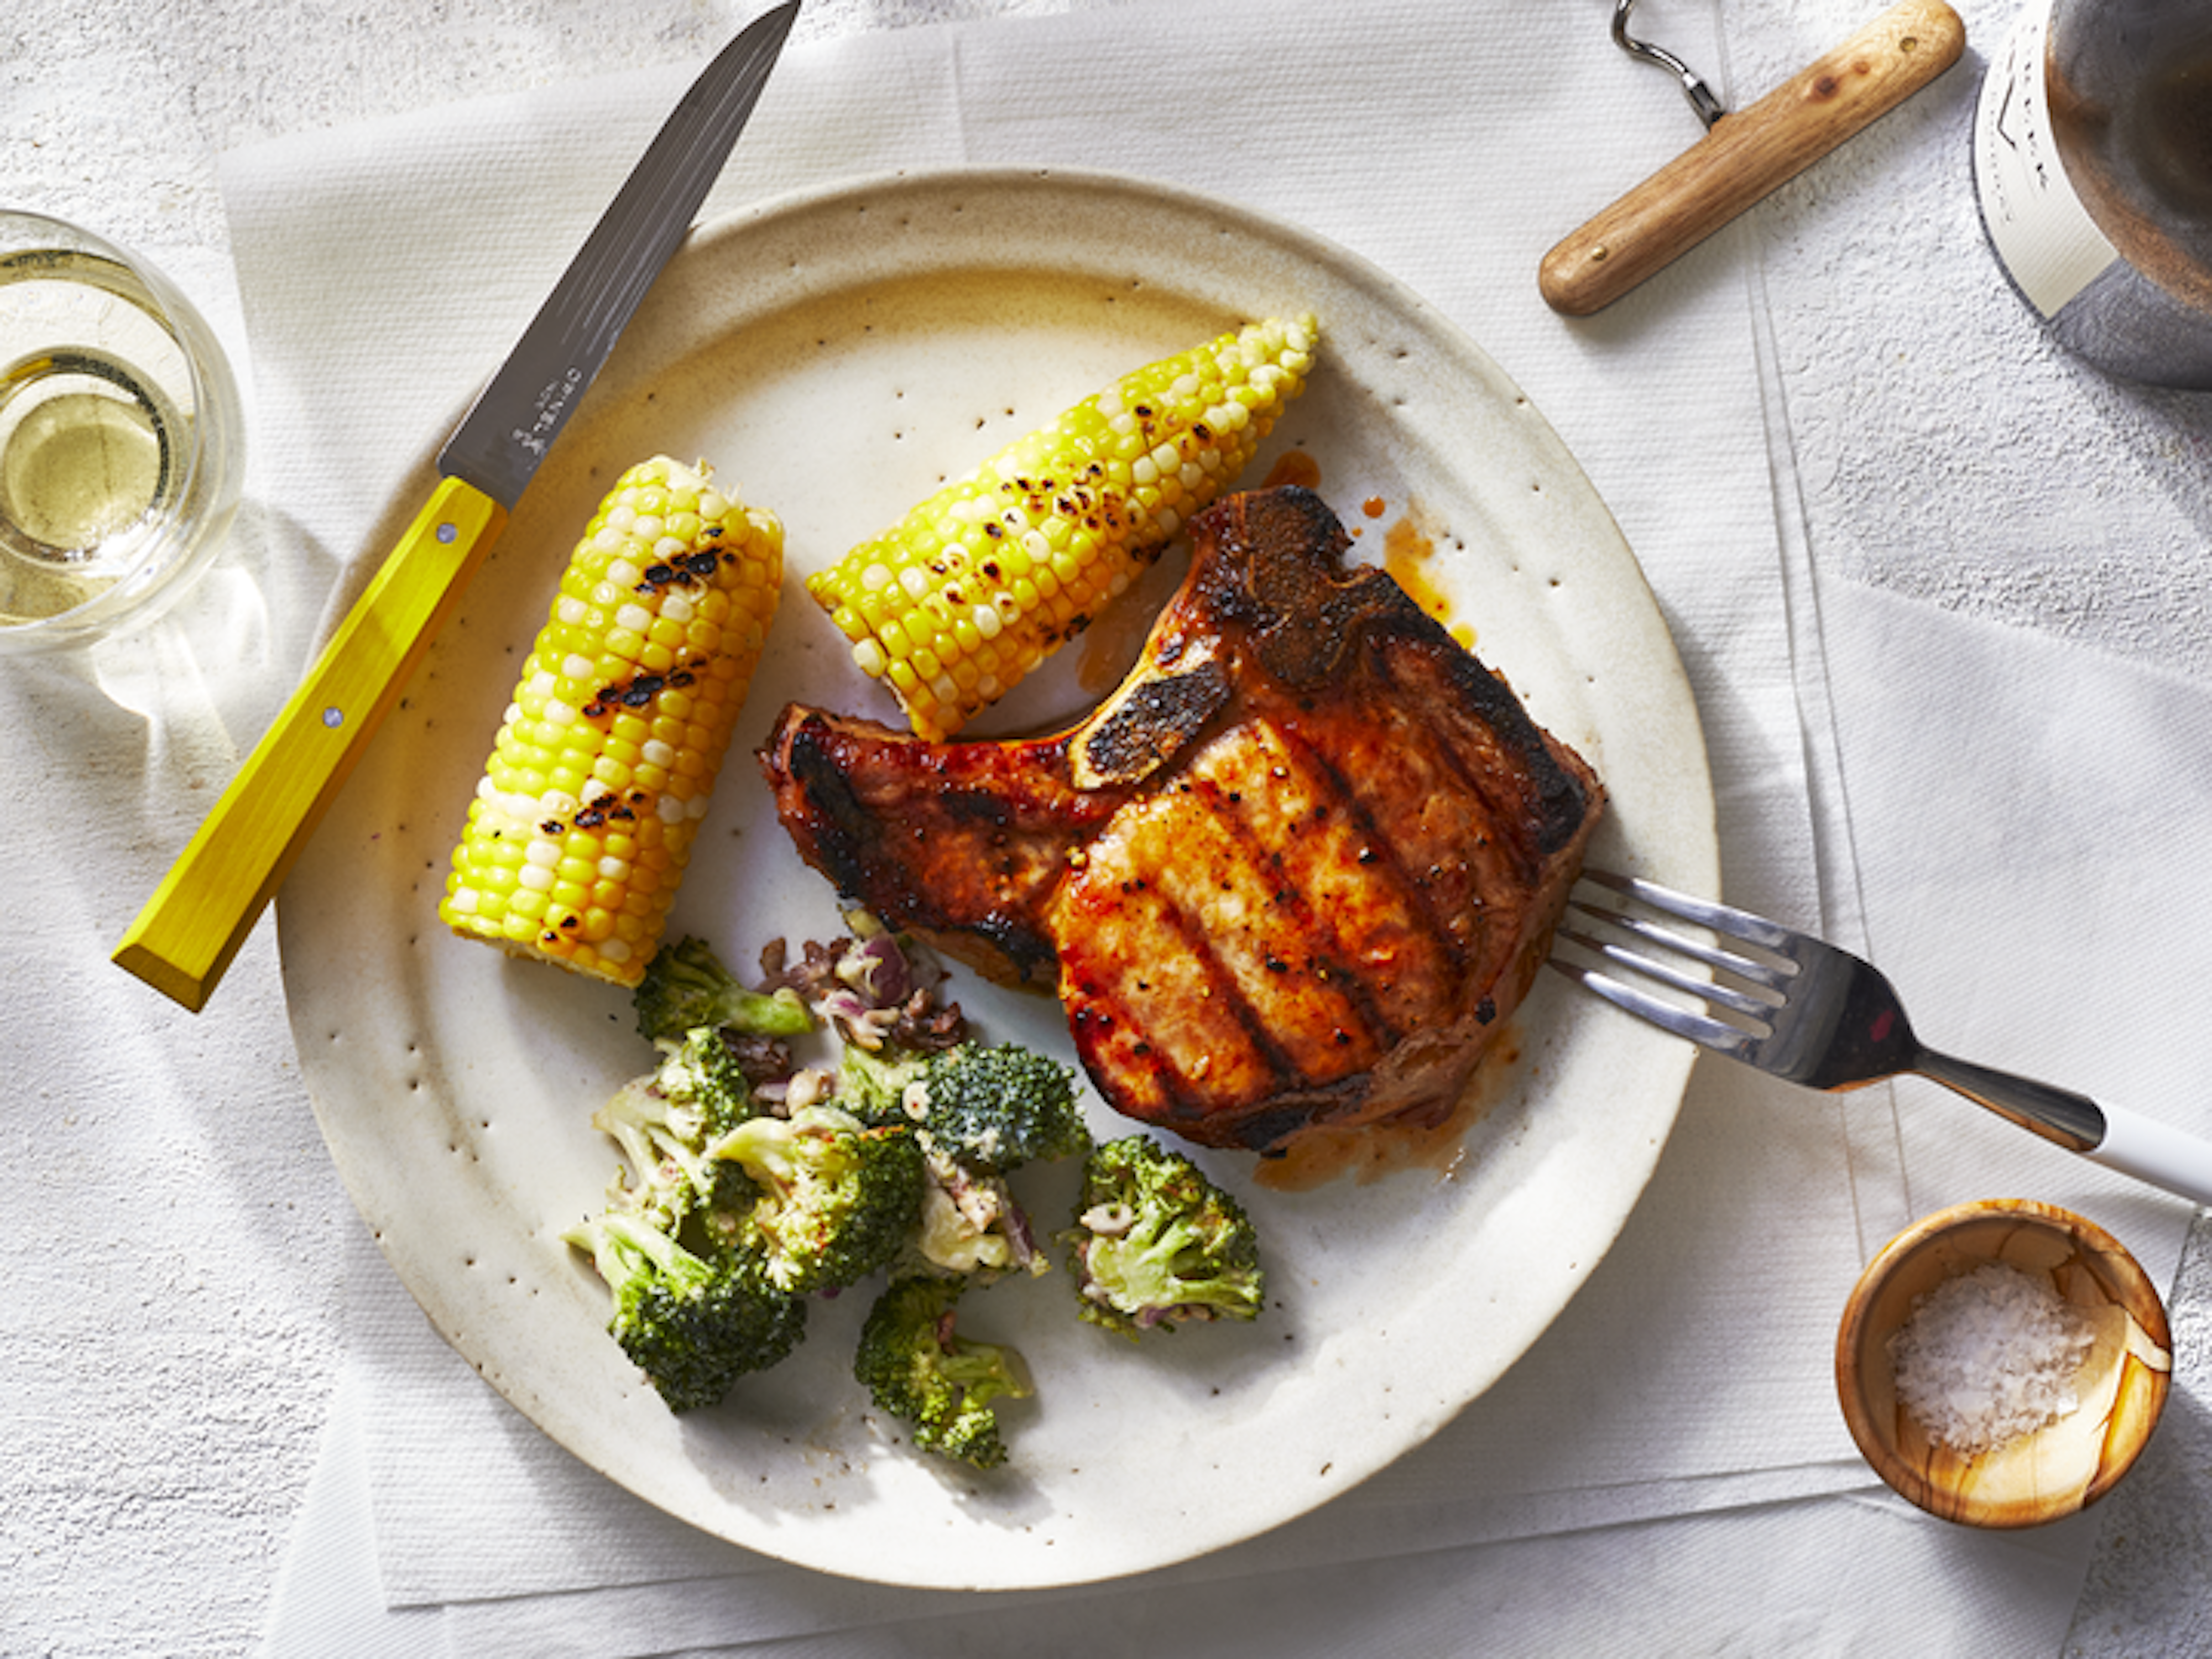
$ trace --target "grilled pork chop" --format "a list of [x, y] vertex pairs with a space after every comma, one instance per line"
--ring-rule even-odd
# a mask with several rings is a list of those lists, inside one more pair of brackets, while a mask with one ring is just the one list
[[796, 704], [784, 710], [760, 757], [798, 850], [854, 902], [996, 980], [1058, 990], [1085, 1069], [1118, 1111], [1200, 1144], [1278, 1152], [1304, 1130], [1451, 1109], [1483, 1049], [1534, 978], [1602, 805], [1603, 787], [1580, 757], [1535, 726], [1507, 688], [1378, 569], [1345, 567], [1347, 537], [1319, 497], [1292, 487], [1227, 497], [1193, 521], [1193, 566], [1123, 685], [1077, 727], [1031, 740], [933, 742]]

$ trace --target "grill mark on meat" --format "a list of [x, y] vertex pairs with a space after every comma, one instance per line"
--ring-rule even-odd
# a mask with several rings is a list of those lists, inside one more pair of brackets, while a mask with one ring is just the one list
[[1286, 970], [1307, 972], [1343, 1005], [1346, 1018], [1331, 1024], [1323, 1039], [1333, 1057], [1319, 1049], [1306, 1074], [1332, 1078], [1355, 1071], [1389, 1048], [1402, 1035], [1376, 998], [1329, 908], [1309, 896], [1310, 884], [1294, 873], [1290, 848], [1276, 848], [1262, 861], [1273, 890], [1276, 915], [1290, 912], [1298, 929], [1298, 944]]
[[1346, 741], [1340, 732], [1317, 735], [1330, 744], [1324, 759], [1349, 802], [1372, 828], [1371, 847], [1390, 866], [1420, 919], [1413, 933], [1432, 939], [1438, 957], [1431, 970], [1436, 985], [1428, 1014], [1449, 1006], [1454, 989], [1487, 955], [1488, 920], [1465, 854], [1470, 836], [1480, 831], [1455, 810], [1441, 823], [1437, 814], [1454, 807], [1430, 746], [1417, 728], [1393, 721], [1358, 741]]
[[854, 895], [866, 882], [869, 848], [882, 836], [881, 819], [862, 799], [860, 790], [833, 754], [836, 744], [825, 719], [815, 714], [800, 723], [783, 752], [783, 763], [792, 779], [799, 785], [811, 810], [809, 829], [816, 864], [844, 895]]
[[[1387, 951], [1391, 963], [1375, 994], [1396, 1011], [1387, 1018], [1393, 1042], [1432, 1021], [1437, 1007], [1466, 970], [1467, 955], [1458, 937], [1437, 909], [1426, 884], [1403, 862], [1399, 838], [1375, 814], [1349, 777], [1292, 726], [1282, 732], [1286, 747], [1294, 747], [1303, 764], [1325, 781], [1329, 797], [1316, 811], [1355, 825], [1359, 850], [1352, 854], [1352, 868], [1363, 878], [1357, 897], [1344, 906], [1346, 913], [1375, 919], [1374, 940], [1364, 951], [1346, 951], [1367, 961]], [[1394, 939], [1383, 924], [1395, 908], [1403, 919]]]
[[1119, 823], [1092, 851], [1063, 903], [1062, 995], [1086, 1067], [1103, 1062], [1115, 1075], [1139, 1074], [1143, 1083], [1134, 1091], [1156, 1111], [1194, 1121], [1224, 1098], [1262, 1086], [1280, 1071], [1281, 1060], [1191, 913], [1157, 881], [1138, 874], [1136, 826]]
[[[1109, 887], [1120, 902], [1146, 908], [1149, 939], [1170, 931], [1204, 981], [1163, 998], [1153, 994], [1173, 975], [1155, 951], [1135, 968], [1087, 927], [1063, 927], [1062, 964], [1072, 1005], [1097, 1054], [1111, 1042], [1146, 1073], [1148, 1097], [1180, 1114], [1207, 1111], [1265, 1068], [1277, 1090], [1334, 1082], [1371, 1065], [1400, 1036], [1328, 911], [1357, 918], [1371, 909], [1378, 870], [1330, 908], [1309, 896], [1316, 869], [1290, 867], [1311, 836], [1307, 811], [1279, 812], [1268, 786], [1279, 782], [1310, 803], [1325, 785], [1322, 831], [1346, 841], [1358, 837], [1342, 789], [1324, 773], [1292, 776], [1293, 757], [1273, 724], [1260, 720], [1216, 739], [1188, 762], [1188, 775], [1161, 800], [1121, 814], [1070, 889], [1087, 898]], [[1156, 870], [1148, 879], [1127, 876], [1130, 866]]]
[[1394, 983], [1377, 988], [1374, 971], [1381, 957], [1395, 958], [1398, 940], [1419, 936], [1407, 913], [1419, 905], [1385, 856], [1373, 852], [1378, 831], [1342, 778], [1322, 756], [1276, 720], [1254, 721], [1249, 767], [1240, 788], [1244, 822], [1252, 837], [1266, 845], [1283, 885], [1295, 896], [1309, 933], [1307, 948], [1340, 993], [1354, 1004], [1369, 1042], [1349, 1032], [1339, 1045], [1364, 1053], [1377, 1052], [1399, 1040], [1414, 1008]]
[[[1516, 770], [1526, 775], [1531, 787], [1526, 791], [1508, 785], [1504, 801], [1485, 795], [1501, 823], [1528, 826], [1536, 861], [1557, 854], [1588, 829], [1589, 811], [1597, 801], [1581, 780], [1551, 749], [1541, 729], [1503, 679], [1453, 641], [1444, 625], [1403, 595], [1401, 614], [1393, 618], [1397, 634], [1419, 649], [1395, 655], [1380, 651], [1381, 639], [1370, 640], [1369, 659], [1402, 694], [1414, 690], [1393, 665], [1419, 663], [1437, 675], [1446, 702], [1461, 704], [1460, 726], [1462, 735], [1476, 743], [1491, 767], [1510, 781]], [[1539, 865], [1533, 860], [1521, 876], [1533, 880]]]
[[1450, 745], [1440, 745], [1439, 758], [1454, 766], [1486, 806], [1486, 831], [1471, 847], [1480, 856], [1473, 860], [1481, 890], [1486, 892], [1522, 892], [1540, 878], [1545, 857], [1540, 848], [1547, 830], [1541, 808], [1518, 788], [1511, 771], [1493, 751], [1481, 752], [1487, 767], [1477, 768], [1464, 752], [1455, 753]]
[[[1198, 924], [1197, 919], [1190, 911], [1178, 911], [1188, 945], [1212, 967], [1216, 989], [1215, 1000], [1224, 1006], [1267, 1073], [1266, 1086], [1270, 1091], [1279, 1089], [1284, 1079], [1297, 1075], [1290, 1052], [1279, 1039], [1246, 987], [1247, 981]], [[1195, 1103], [1202, 1116], [1244, 1097], [1224, 1088], [1208, 1069], [1209, 1085], [1197, 1091]]]
[[[1166, 796], [1133, 805], [1118, 815], [1070, 884], [1066, 920], [1096, 921], [1097, 926], [1062, 927], [1063, 985], [1079, 984], [1076, 999], [1103, 1030], [1119, 1030], [1129, 1045], [1143, 1041], [1186, 1086], [1168, 1091], [1170, 1101], [1199, 1110], [1267, 1082], [1284, 1070], [1285, 1054], [1253, 1007], [1235, 949], [1223, 949], [1224, 931], [1241, 898], [1218, 847], [1193, 848], [1203, 830], [1202, 807], [1190, 787], [1180, 786]], [[1150, 921], [1126, 944], [1113, 933], [1112, 910], [1133, 898]], [[1148, 980], [1159, 988], [1140, 995], [1133, 987]]]
[[[1204, 930], [1217, 959], [1233, 981], [1258, 1038], [1279, 1057], [1281, 1078], [1332, 1079], [1353, 1069], [1346, 1047], [1374, 1050], [1373, 1036], [1329, 971], [1333, 944], [1308, 904], [1261, 860], [1249, 855], [1260, 826], [1244, 806], [1247, 792], [1226, 785], [1221, 775], [1243, 759], [1255, 733], [1248, 727], [1218, 741], [1192, 762], [1194, 790], [1185, 799], [1201, 808], [1199, 817], [1181, 819], [1188, 838], [1178, 837], [1171, 868], [1181, 874], [1208, 870], [1219, 893], [1236, 906], [1232, 923], [1208, 916]], [[1337, 1042], [1337, 1035], [1355, 1024], [1360, 1028], [1352, 1045]]]
[[[1432, 729], [1415, 732], [1425, 760], [1431, 768], [1451, 774], [1481, 805], [1483, 821], [1505, 832], [1501, 848], [1514, 862], [1497, 885], [1532, 882], [1541, 864], [1532, 836], [1524, 839], [1513, 832], [1531, 827], [1526, 801], [1510, 775], [1502, 775], [1489, 733], [1479, 729], [1462, 733], [1459, 746], [1438, 741]], [[1416, 690], [1394, 662], [1377, 654], [1371, 666], [1383, 690], [1401, 697]], [[1495, 837], [1485, 835], [1477, 846], [1500, 845]]]
[[[1067, 854], [1116, 799], [1109, 792], [1076, 796], [1057, 785], [1049, 744], [1018, 758], [992, 745], [933, 754], [869, 721], [834, 721], [817, 711], [796, 711], [772, 763], [762, 763], [778, 789], [787, 827], [811, 847], [810, 859], [848, 900], [909, 927], [932, 931], [946, 953], [992, 977], [1016, 983], [1048, 983], [1056, 971], [1055, 946], [1036, 924], [1041, 898], [1058, 880]], [[933, 878], [915, 891], [904, 876], [918, 861], [930, 864]]]

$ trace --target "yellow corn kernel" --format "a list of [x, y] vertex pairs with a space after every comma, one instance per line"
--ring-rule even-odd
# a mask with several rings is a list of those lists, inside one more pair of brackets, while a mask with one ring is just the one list
[[714, 488], [709, 471], [657, 456], [624, 473], [585, 531], [521, 673], [456, 848], [439, 915], [456, 933], [624, 986], [635, 986], [653, 953], [780, 599], [784, 532], [777, 520]]
[[897, 525], [808, 579], [808, 590], [852, 643], [856, 665], [891, 689], [918, 735], [946, 738], [1077, 634], [1169, 544], [1183, 524], [1228, 487], [1305, 382], [1318, 337], [1312, 316], [1257, 323], [1136, 371], [1002, 450], [974, 472], [917, 505]]

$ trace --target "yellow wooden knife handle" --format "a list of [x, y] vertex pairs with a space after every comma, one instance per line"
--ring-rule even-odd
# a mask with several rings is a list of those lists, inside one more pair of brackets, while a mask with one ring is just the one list
[[348, 777], [507, 518], [504, 507], [468, 483], [446, 477], [405, 532], [179, 858], [125, 933], [112, 959], [191, 1011], [201, 1009]]
[[1540, 264], [1539, 290], [1553, 309], [1570, 316], [1587, 316], [1613, 302], [1951, 67], [1963, 53], [1966, 31], [1958, 14], [1942, 0], [1901, 0], [1849, 40], [1742, 112], [1721, 117], [1706, 137], [1557, 244]]

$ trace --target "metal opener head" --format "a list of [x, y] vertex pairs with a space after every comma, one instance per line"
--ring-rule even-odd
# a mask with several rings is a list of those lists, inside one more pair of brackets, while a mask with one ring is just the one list
[[1665, 49], [1630, 35], [1627, 23], [1637, 0], [1617, 0], [1611, 26], [1612, 40], [1620, 49], [1638, 60], [1656, 65], [1675, 76], [1687, 101], [1704, 125], [1709, 131], [1728, 111], [1707, 82], [1678, 57]]

